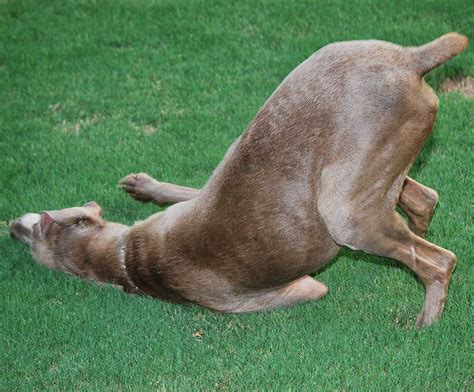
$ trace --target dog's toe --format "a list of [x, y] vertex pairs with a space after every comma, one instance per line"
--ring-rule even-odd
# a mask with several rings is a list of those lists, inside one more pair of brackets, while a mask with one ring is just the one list
[[159, 185], [158, 181], [157, 181], [146, 173], [139, 173], [137, 174], [133, 173], [123, 178], [119, 182], [119, 187], [120, 187], [131, 196], [137, 200], [145, 202], [152, 201], [154, 200], [154, 194], [153, 190]]
[[121, 179], [118, 184], [121, 186], [132, 186], [136, 184], [136, 174], [132, 173], [133, 174], [130, 174]]

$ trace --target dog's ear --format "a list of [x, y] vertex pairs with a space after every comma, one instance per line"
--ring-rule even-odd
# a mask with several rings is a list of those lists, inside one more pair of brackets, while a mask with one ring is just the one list
[[96, 203], [95, 201], [91, 201], [83, 205], [83, 208], [85, 208], [89, 209], [89, 214], [97, 220], [101, 220], [100, 219], [102, 216], [103, 210], [101, 206]]
[[75, 207], [59, 210], [45, 211], [41, 214], [40, 223], [40, 238], [43, 239], [47, 236], [52, 224], [55, 223], [61, 226], [68, 226], [76, 224], [81, 221], [85, 221], [86, 220], [92, 223], [97, 223], [103, 226], [103, 222], [101, 218], [102, 214], [102, 209], [96, 202], [92, 201], [81, 207]]

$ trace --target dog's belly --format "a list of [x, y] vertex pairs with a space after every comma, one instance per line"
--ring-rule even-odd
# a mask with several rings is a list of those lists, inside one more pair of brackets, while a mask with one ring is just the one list
[[308, 274], [314, 273], [335, 257], [340, 248], [332, 239], [326, 229], [320, 216], [316, 214], [308, 199], [303, 202], [286, 204], [288, 200], [279, 199], [262, 207], [251, 202], [243, 206], [228, 220], [224, 220], [218, 225], [214, 224], [210, 229], [216, 242], [215, 247], [226, 251], [220, 252], [214, 256], [216, 264], [236, 283], [246, 288], [255, 289], [275, 287], [289, 282]]

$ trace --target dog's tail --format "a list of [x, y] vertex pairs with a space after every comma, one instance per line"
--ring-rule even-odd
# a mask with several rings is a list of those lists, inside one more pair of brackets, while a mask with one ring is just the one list
[[456, 33], [448, 33], [431, 42], [421, 46], [410, 48], [413, 67], [418, 74], [422, 76], [429, 72], [433, 69], [449, 60], [466, 49], [468, 44], [468, 39], [466, 36]]

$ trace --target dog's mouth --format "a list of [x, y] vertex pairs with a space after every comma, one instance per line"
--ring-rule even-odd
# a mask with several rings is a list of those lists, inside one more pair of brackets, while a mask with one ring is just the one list
[[38, 224], [40, 220], [40, 214], [29, 213], [16, 220], [11, 223], [10, 228], [10, 236], [14, 239], [31, 245], [32, 241], [32, 237], [34, 232], [34, 227]]

